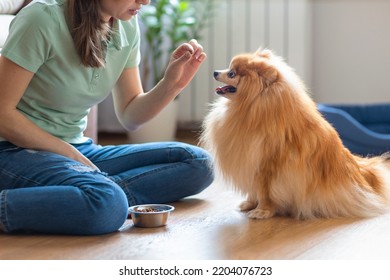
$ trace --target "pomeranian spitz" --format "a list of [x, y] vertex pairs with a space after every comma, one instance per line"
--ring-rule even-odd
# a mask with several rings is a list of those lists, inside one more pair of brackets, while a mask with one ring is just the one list
[[259, 49], [255, 53], [239, 55], [233, 58], [228, 69], [214, 72], [214, 78], [225, 85], [217, 88], [216, 93], [220, 96], [212, 106], [204, 121], [200, 143], [214, 155], [216, 174], [220, 173], [223, 178], [246, 196], [246, 200], [240, 206], [240, 210], [247, 211], [250, 218], [265, 219], [276, 215], [287, 215], [300, 219], [348, 217], [372, 217], [383, 213], [389, 209], [390, 161], [388, 155], [370, 158], [363, 158], [352, 154], [343, 144], [334, 128], [323, 117], [317, 109], [316, 105], [307, 92], [304, 84], [292, 68], [270, 50]]

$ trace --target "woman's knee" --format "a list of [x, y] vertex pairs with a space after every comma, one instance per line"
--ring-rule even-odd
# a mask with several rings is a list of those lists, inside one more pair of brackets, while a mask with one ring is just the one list
[[196, 160], [201, 164], [206, 166], [209, 167], [212, 165], [212, 157], [207, 151], [200, 147], [184, 143], [174, 143], [177, 145], [175, 145], [172, 153], [171, 154], [171, 160], [174, 161], [181, 161]]
[[192, 175], [195, 188], [194, 193], [198, 193], [202, 191], [208, 187], [214, 180], [214, 173], [211, 165], [210, 164], [209, 160], [203, 159], [199, 159], [197, 160], [193, 160], [191, 164], [193, 168], [192, 169], [191, 175]]
[[190, 166], [189, 173], [190, 179], [187, 181], [192, 182], [193, 188], [193, 193], [199, 193], [210, 185], [214, 180], [213, 163], [211, 155], [205, 150], [197, 146], [187, 145], [185, 148], [192, 156], [183, 161]]
[[108, 186], [96, 188], [95, 186], [93, 190], [87, 190], [88, 194], [89, 213], [85, 217], [85, 225], [84, 223], [85, 234], [90, 234], [92, 235], [110, 233], [118, 230], [122, 226], [126, 219], [128, 214], [128, 202], [125, 194], [119, 186], [110, 183]]

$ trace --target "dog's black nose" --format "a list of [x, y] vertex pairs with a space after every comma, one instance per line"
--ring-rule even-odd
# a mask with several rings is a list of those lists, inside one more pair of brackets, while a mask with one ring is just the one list
[[214, 75], [214, 78], [216, 78], [219, 74], [218, 70], [217, 72], [216, 70], [213, 75]]

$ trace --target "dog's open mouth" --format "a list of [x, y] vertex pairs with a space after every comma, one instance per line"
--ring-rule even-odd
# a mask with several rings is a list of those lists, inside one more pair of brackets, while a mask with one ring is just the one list
[[216, 93], [219, 94], [233, 93], [236, 92], [236, 88], [232, 86], [228, 85], [224, 86], [223, 86], [216, 88]]

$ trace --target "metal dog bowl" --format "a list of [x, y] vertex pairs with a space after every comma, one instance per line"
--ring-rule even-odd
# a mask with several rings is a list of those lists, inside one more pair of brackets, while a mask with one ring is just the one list
[[170, 212], [175, 209], [172, 205], [158, 204], [145, 204], [143, 205], [138, 205], [129, 207], [129, 214], [135, 226], [140, 227], [155, 227], [166, 226], [167, 222]]

